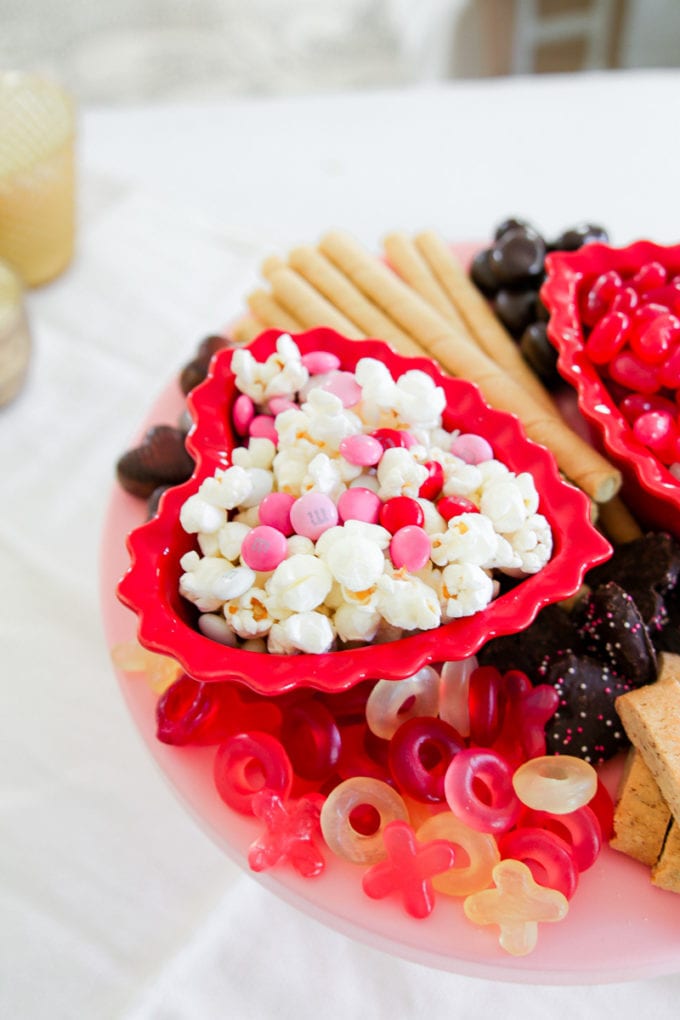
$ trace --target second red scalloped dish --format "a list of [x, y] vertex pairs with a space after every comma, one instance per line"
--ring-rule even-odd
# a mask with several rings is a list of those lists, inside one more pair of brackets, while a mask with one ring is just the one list
[[[644, 524], [680, 535], [680, 476], [680, 429], [680, 245], [665, 247], [644, 240], [621, 249], [594, 243], [572, 253], [555, 252], [546, 259], [548, 276], [540, 294], [551, 314], [548, 333], [559, 354], [558, 366], [562, 376], [575, 387], [580, 411], [590, 425], [594, 442], [622, 472], [624, 500]], [[641, 412], [647, 414], [647, 431], [657, 447], [643, 444], [633, 426]], [[667, 432], [655, 434], [662, 426]]]
[[[491, 637], [520, 631], [528, 626], [542, 607], [575, 594], [587, 569], [610, 556], [610, 546], [590, 522], [588, 499], [577, 489], [561, 480], [552, 453], [527, 439], [515, 416], [489, 408], [473, 384], [444, 376], [430, 359], [401, 357], [380, 341], [351, 341], [328, 329], [314, 329], [294, 337], [302, 354], [325, 349], [339, 357], [342, 370], [353, 371], [360, 358], [376, 358], [386, 365], [394, 379], [415, 368], [427, 373], [446, 394], [445, 427], [484, 435], [492, 444], [495, 456], [514, 472], [531, 472], [540, 496], [539, 511], [547, 518], [553, 533], [553, 554], [547, 565], [473, 615], [388, 643], [312, 655], [270, 654], [229, 647], [205, 637], [194, 625], [189, 605], [179, 595], [180, 557], [194, 547], [194, 536], [184, 533], [179, 520], [180, 507], [207, 476], [229, 465], [231, 452], [237, 443], [231, 429], [231, 408], [238, 393], [231, 368], [232, 350], [224, 350], [214, 357], [207, 380], [193, 391], [189, 401], [194, 423], [186, 444], [197, 464], [191, 480], [164, 493], [157, 516], [132, 532], [127, 542], [132, 564], [119, 585], [119, 599], [138, 614], [139, 641], [147, 648], [174, 657], [193, 678], [204, 681], [239, 680], [260, 694], [275, 695], [304, 685], [332, 693], [343, 690], [366, 678], [403, 679], [429, 663], [470, 657]], [[248, 347], [259, 362], [274, 352], [279, 331], [267, 331]]]

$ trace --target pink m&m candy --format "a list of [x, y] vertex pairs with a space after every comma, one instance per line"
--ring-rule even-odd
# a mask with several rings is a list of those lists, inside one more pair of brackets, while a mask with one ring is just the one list
[[297, 408], [298, 406], [295, 402], [286, 397], [281, 396], [277, 396], [270, 399], [267, 406], [270, 413], [275, 416], [284, 411]]
[[277, 528], [267, 525], [259, 525], [251, 530], [244, 538], [241, 549], [241, 555], [243, 562], [253, 570], [260, 572], [266, 572], [274, 570], [287, 556], [288, 550], [285, 535]]
[[321, 388], [337, 397], [341, 400], [343, 407], [352, 407], [360, 402], [362, 394], [362, 389], [352, 372], [337, 371], [331, 373], [326, 381]]
[[232, 413], [232, 417], [235, 430], [239, 436], [245, 436], [248, 434], [250, 425], [255, 415], [255, 407], [251, 398], [246, 393], [241, 393], [234, 402]]
[[378, 521], [383, 503], [374, 491], [363, 487], [355, 487], [346, 490], [340, 495], [337, 505], [337, 509], [340, 520], [344, 522], [351, 519], [376, 524]]
[[259, 508], [259, 518], [262, 525], [267, 525], [278, 530], [285, 536], [291, 536], [294, 530], [290, 518], [290, 511], [297, 498], [285, 492], [276, 491], [268, 494], [261, 502]]
[[341, 363], [339, 358], [331, 352], [327, 351], [312, 351], [302, 356], [302, 363], [307, 370], [312, 375], [319, 375], [339, 369]]
[[475, 465], [493, 459], [493, 450], [488, 441], [481, 436], [471, 433], [463, 433], [452, 444], [450, 449], [453, 454], [469, 464]]
[[291, 508], [290, 513], [291, 523], [295, 532], [315, 541], [327, 530], [338, 523], [338, 510], [333, 501], [325, 494], [318, 492], [309, 492], [297, 499]]
[[380, 460], [384, 451], [380, 442], [372, 436], [360, 434], [346, 437], [339, 443], [339, 452], [349, 463], [360, 466], [375, 466]]
[[390, 558], [397, 569], [404, 567], [410, 572], [415, 572], [423, 568], [430, 559], [431, 543], [429, 537], [423, 528], [416, 525], [408, 525], [396, 531], [390, 543]]
[[252, 420], [249, 427], [249, 433], [250, 437], [267, 438], [276, 446], [278, 442], [278, 436], [275, 425], [274, 418], [268, 415], [257, 415]]

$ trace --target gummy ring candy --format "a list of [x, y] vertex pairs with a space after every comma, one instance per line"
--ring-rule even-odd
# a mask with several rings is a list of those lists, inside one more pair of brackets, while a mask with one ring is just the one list
[[329, 709], [319, 701], [311, 701], [291, 706], [284, 714], [281, 732], [281, 741], [290, 759], [295, 774], [303, 779], [314, 781], [324, 780], [329, 776], [339, 760], [341, 748], [341, 736], [337, 725]]
[[[383, 829], [391, 822], [397, 820], [408, 821], [408, 813], [402, 797], [385, 782], [368, 777], [352, 777], [339, 784], [327, 797], [321, 811], [320, 823], [324, 839], [330, 850], [338, 856], [355, 863], [372, 864], [385, 858], [386, 854], [383, 838]], [[364, 833], [357, 830], [352, 823], [352, 815], [356, 808], [370, 808], [379, 817], [375, 831]]]
[[599, 855], [602, 844], [602, 834], [600, 824], [593, 810], [587, 805], [569, 813], [556, 815], [550, 812], [527, 809], [521, 813], [517, 828], [538, 828], [549, 832], [563, 840], [568, 846], [579, 871], [583, 871], [592, 866]]
[[424, 716], [416, 716], [403, 723], [393, 736], [389, 744], [388, 760], [390, 771], [400, 790], [417, 800], [432, 803], [444, 801], [444, 775], [454, 755], [465, 747], [463, 739], [452, 726], [440, 719]]
[[470, 730], [469, 703], [468, 704], [470, 675], [478, 666], [478, 660], [474, 655], [465, 659], [457, 661], [448, 661], [443, 664], [440, 677], [440, 690], [438, 715], [452, 726], [464, 737], [469, 736]]
[[578, 883], [578, 873], [574, 859], [568, 845], [558, 836], [541, 828], [523, 827], [503, 834], [499, 837], [498, 846], [502, 858], [520, 861], [529, 868], [535, 881], [540, 885], [559, 891], [568, 899], [572, 898]]
[[389, 740], [403, 722], [415, 716], [436, 716], [439, 697], [439, 676], [433, 668], [426, 666], [410, 677], [396, 681], [382, 679], [377, 682], [368, 698], [366, 705], [366, 721], [373, 734]]
[[219, 794], [226, 804], [242, 814], [253, 814], [253, 797], [262, 789], [270, 790], [285, 800], [291, 789], [293, 778], [293, 770], [287, 754], [279, 740], [265, 732], [254, 731], [234, 735], [218, 747], [214, 763], [214, 781]]
[[444, 783], [446, 800], [453, 813], [472, 828], [480, 832], [503, 833], [515, 824], [521, 809], [521, 803], [513, 789], [511, 768], [503, 757], [492, 750], [484, 748], [467, 748], [455, 755], [446, 772]]
[[597, 774], [593, 766], [581, 759], [567, 755], [551, 756], [547, 755], [529, 760], [519, 767], [514, 774], [512, 782], [516, 793], [520, 800], [530, 808], [547, 811], [556, 814], [567, 814], [588, 803], [597, 791]]
[[[453, 845], [457, 855], [453, 868], [433, 878], [432, 882], [435, 889], [445, 895], [463, 897], [491, 886], [493, 869], [501, 858], [495, 839], [492, 835], [475, 831], [449, 812], [442, 812], [427, 819], [417, 830], [417, 840], [424, 842], [435, 840], [445, 840]], [[458, 864], [459, 849], [463, 851], [463, 856], [467, 857], [467, 863]]]

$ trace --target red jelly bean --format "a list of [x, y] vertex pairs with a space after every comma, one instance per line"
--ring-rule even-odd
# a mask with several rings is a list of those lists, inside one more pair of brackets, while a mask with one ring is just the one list
[[571, 851], [566, 843], [552, 833], [539, 828], [524, 827], [501, 835], [498, 839], [498, 846], [502, 859], [511, 859], [520, 861], [528, 866], [535, 881], [540, 885], [560, 891], [568, 899], [572, 898], [578, 883], [578, 872]]
[[641, 361], [635, 354], [625, 349], [615, 357], [608, 368], [612, 379], [631, 390], [644, 394], [651, 394], [657, 392], [661, 385], [658, 368]]
[[645, 330], [657, 316], [666, 314], [668, 310], [664, 305], [651, 302], [646, 302], [639, 305], [631, 314], [631, 337], [635, 338]]
[[470, 740], [472, 744], [489, 748], [499, 736], [502, 718], [502, 695], [503, 683], [501, 673], [493, 666], [483, 666], [476, 669], [470, 674], [468, 699], [470, 720]]
[[386, 501], [383, 505], [380, 512], [380, 524], [393, 534], [402, 528], [411, 525], [422, 527], [424, 520], [424, 510], [417, 500], [406, 496], [397, 496]]
[[680, 385], [680, 343], [678, 343], [674, 350], [660, 368], [659, 376], [661, 384], [668, 389], [674, 389]]
[[647, 363], [655, 365], [664, 361], [680, 339], [680, 320], [669, 311], [655, 316], [641, 331], [631, 336], [631, 348], [640, 359]]
[[667, 271], [664, 265], [657, 261], [652, 261], [640, 267], [636, 273], [628, 282], [640, 295], [645, 295], [650, 291], [660, 287], [667, 282]]
[[568, 845], [578, 870], [583, 871], [591, 867], [598, 858], [602, 845], [602, 834], [600, 824], [595, 813], [587, 804], [569, 813], [558, 815], [525, 807], [518, 821], [518, 827], [532, 827], [545, 830], [560, 838]]
[[281, 741], [290, 759], [295, 774], [303, 779], [315, 781], [325, 780], [334, 770], [339, 760], [341, 748], [341, 736], [337, 725], [328, 708], [319, 701], [310, 700], [293, 706], [284, 712], [281, 734]]
[[637, 440], [654, 451], [658, 451], [674, 442], [677, 436], [677, 432], [672, 415], [665, 411], [658, 411], [654, 410], [643, 414], [638, 417], [633, 426], [633, 431]]
[[637, 419], [641, 415], [654, 410], [662, 411], [666, 410], [673, 414], [675, 413], [676, 409], [673, 403], [666, 398], [658, 394], [654, 394], [648, 395], [636, 393], [632, 393], [623, 398], [619, 405], [619, 409], [631, 426]]
[[477, 831], [499, 834], [510, 830], [516, 822], [521, 810], [521, 803], [515, 793], [512, 782], [513, 771], [502, 756], [491, 750], [483, 748], [468, 748], [456, 753], [447, 770], [444, 782], [445, 796], [451, 810], [460, 820]]
[[611, 312], [621, 312], [628, 315], [639, 305], [640, 298], [637, 292], [631, 286], [626, 286], [616, 294], [611, 304]]
[[595, 325], [585, 344], [585, 349], [591, 361], [599, 365], [608, 363], [625, 345], [630, 328], [630, 320], [628, 315], [618, 311], [611, 311], [602, 317]]
[[242, 814], [253, 814], [253, 799], [259, 791], [265, 789], [276, 794], [285, 800], [290, 793], [293, 777], [293, 771], [289, 758], [279, 740], [263, 731], [236, 734], [219, 746], [214, 763], [214, 781], [220, 797], [232, 808]]
[[608, 311], [613, 300], [623, 287], [623, 282], [620, 275], [613, 269], [598, 276], [586, 292], [582, 307], [582, 317], [587, 326], [594, 326], [601, 316]]
[[447, 871], [455, 864], [455, 850], [447, 840], [434, 840], [421, 844], [416, 838], [412, 828], [407, 822], [396, 820], [385, 825], [383, 837], [387, 859], [371, 866], [365, 873], [362, 882], [363, 891], [371, 898], [380, 899], [397, 892], [400, 896], [405, 910], [413, 917], [424, 918], [430, 914], [434, 906], [434, 891], [431, 880], [434, 876]]
[[444, 471], [442, 465], [437, 461], [427, 461], [423, 464], [428, 470], [428, 477], [421, 485], [419, 491], [419, 496], [424, 499], [433, 500], [438, 496], [444, 483]]
[[462, 496], [445, 496], [437, 502], [436, 507], [441, 516], [447, 521], [454, 517], [464, 513], [479, 513], [479, 508], [472, 501]]
[[399, 727], [389, 743], [388, 763], [394, 780], [401, 791], [419, 801], [427, 803], [437, 803], [444, 800], [444, 776], [453, 756], [465, 747], [464, 740], [451, 725], [438, 718], [421, 716], [409, 719]]

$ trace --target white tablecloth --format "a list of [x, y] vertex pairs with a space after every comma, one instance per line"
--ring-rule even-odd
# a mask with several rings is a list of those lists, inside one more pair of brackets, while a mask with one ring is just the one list
[[0, 413], [0, 462], [2, 469], [0, 625], [2, 692], [0, 719], [0, 1015], [17, 1020], [279, 1018], [522, 1017], [677, 1016], [680, 973], [645, 981], [592, 987], [521, 987], [427, 970], [356, 943], [297, 912], [235, 868], [181, 809], [146, 752], [128, 716], [112, 672], [100, 621], [97, 574], [98, 546], [116, 458], [126, 447], [155, 395], [192, 353], [199, 340], [240, 312], [264, 256], [315, 238], [329, 226], [344, 227], [373, 247], [388, 230], [434, 228], [454, 239], [483, 238], [506, 214], [526, 215], [550, 236], [582, 218], [606, 223], [618, 244], [646, 235], [666, 244], [678, 240], [677, 169], [680, 164], [680, 73], [639, 74], [452, 84], [406, 92], [185, 106], [83, 111], [80, 141], [81, 218], [77, 259], [64, 277], [28, 297], [35, 346], [30, 377], [19, 399]]

